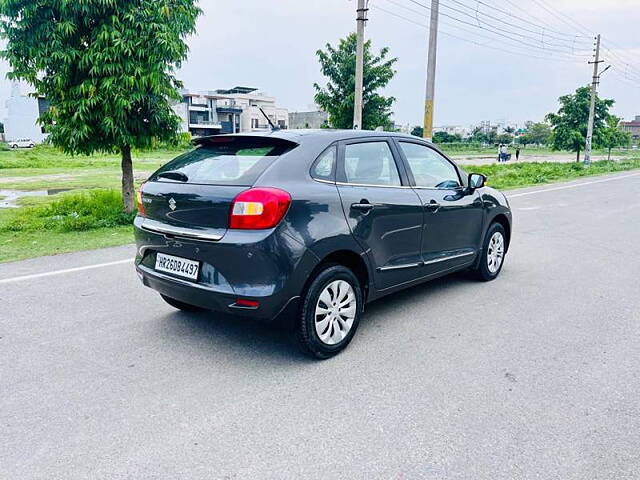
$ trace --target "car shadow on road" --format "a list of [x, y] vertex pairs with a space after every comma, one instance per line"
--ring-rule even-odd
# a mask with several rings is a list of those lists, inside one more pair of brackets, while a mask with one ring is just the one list
[[292, 333], [284, 328], [251, 320], [213, 312], [193, 313], [175, 312], [164, 317], [165, 334], [173, 335], [187, 341], [190, 349], [196, 346], [203, 346], [212, 356], [223, 355], [227, 361], [234, 358], [244, 361], [252, 358], [260, 362], [267, 360], [282, 364], [314, 361], [303, 355], [296, 345]]
[[[209, 355], [216, 356], [223, 355], [226, 362], [235, 358], [245, 363], [248, 358], [261, 363], [265, 360], [283, 365], [298, 365], [315, 361], [302, 353], [297, 347], [294, 333], [291, 328], [272, 325], [212, 312], [198, 313], [173, 312], [163, 318], [162, 327], [164, 335], [169, 335], [175, 338], [183, 338], [188, 348], [203, 347]], [[398, 321], [398, 310], [403, 306], [420, 301], [424, 301], [426, 297], [433, 297], [453, 288], [464, 288], [465, 283], [477, 283], [464, 272], [454, 274], [419, 285], [386, 297], [381, 301], [373, 302], [366, 307], [366, 314], [360, 327], [363, 333], [374, 327], [381, 320], [394, 323]]]
[[454, 288], [464, 288], [465, 284], [476, 284], [479, 282], [473, 278], [468, 271], [458, 272], [424, 283], [414, 286], [382, 298], [367, 305], [366, 312], [367, 316], [375, 316], [391, 314], [400, 307], [420, 301], [430, 296], [434, 296]]

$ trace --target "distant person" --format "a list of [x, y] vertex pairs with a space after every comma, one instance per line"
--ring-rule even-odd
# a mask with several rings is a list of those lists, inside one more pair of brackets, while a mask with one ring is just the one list
[[503, 144], [502, 144], [500, 148], [500, 155], [502, 162], [507, 162], [508, 158], [508, 149], [507, 145]]
[[520, 156], [521, 151], [520, 146], [517, 146], [516, 149], [515, 153], [516, 155], [516, 161], [518, 161]]
[[499, 144], [498, 147], [498, 162], [501, 162], [502, 158], [502, 152], [503, 144]]

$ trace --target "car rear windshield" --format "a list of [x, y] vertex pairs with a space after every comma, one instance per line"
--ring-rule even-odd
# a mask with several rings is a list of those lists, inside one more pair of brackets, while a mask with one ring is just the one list
[[223, 137], [207, 141], [195, 149], [171, 161], [155, 173], [151, 180], [158, 181], [175, 181], [159, 175], [168, 172], [178, 172], [186, 177], [186, 183], [201, 184], [245, 186], [252, 186], [259, 177], [277, 158], [295, 147], [294, 143], [267, 138], [263, 139], [258, 138]]

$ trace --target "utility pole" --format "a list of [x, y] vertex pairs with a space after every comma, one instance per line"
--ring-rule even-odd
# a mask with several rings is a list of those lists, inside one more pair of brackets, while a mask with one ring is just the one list
[[436, 62], [437, 50], [438, 22], [439, 18], [439, 0], [432, 0], [431, 5], [428, 60], [425, 104], [424, 115], [424, 127], [423, 136], [426, 140], [431, 141], [433, 136], [433, 119], [434, 107], [435, 85]]
[[589, 63], [594, 65], [593, 76], [591, 91], [590, 111], [589, 114], [588, 129], [586, 141], [584, 163], [584, 167], [589, 167], [591, 163], [593, 133], [595, 118], [595, 107], [597, 92], [597, 85], [598, 87], [600, 77], [598, 73], [599, 64], [603, 62], [600, 58], [600, 48], [601, 36], [599, 33], [596, 38], [595, 61]]
[[357, 38], [356, 61], [355, 84], [354, 118], [353, 123], [354, 130], [362, 130], [363, 102], [363, 88], [364, 66], [364, 41], [365, 27], [367, 19], [368, 5], [368, 0], [358, 0], [357, 9]]

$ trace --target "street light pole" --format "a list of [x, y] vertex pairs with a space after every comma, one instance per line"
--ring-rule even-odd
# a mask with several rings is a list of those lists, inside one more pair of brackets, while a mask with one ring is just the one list
[[424, 125], [423, 136], [427, 141], [431, 141], [433, 136], [433, 119], [434, 107], [435, 85], [436, 62], [437, 50], [438, 22], [439, 18], [439, 0], [432, 0], [431, 5], [428, 60], [425, 104], [424, 115]]
[[353, 130], [358, 130], [362, 129], [363, 103], [363, 88], [364, 66], [364, 42], [365, 26], [367, 19], [367, 10], [368, 0], [358, 0], [357, 9], [357, 36], [356, 59], [355, 86], [354, 114], [353, 125]]
[[597, 87], [599, 83], [599, 73], [598, 75], [599, 64], [603, 62], [599, 57], [600, 53], [601, 34], [598, 34], [596, 40], [595, 61], [589, 63], [594, 65], [592, 85], [591, 88], [591, 96], [589, 116], [588, 127], [585, 150], [584, 165], [585, 167], [589, 167], [591, 163], [593, 133], [595, 118], [595, 106], [597, 94]]

